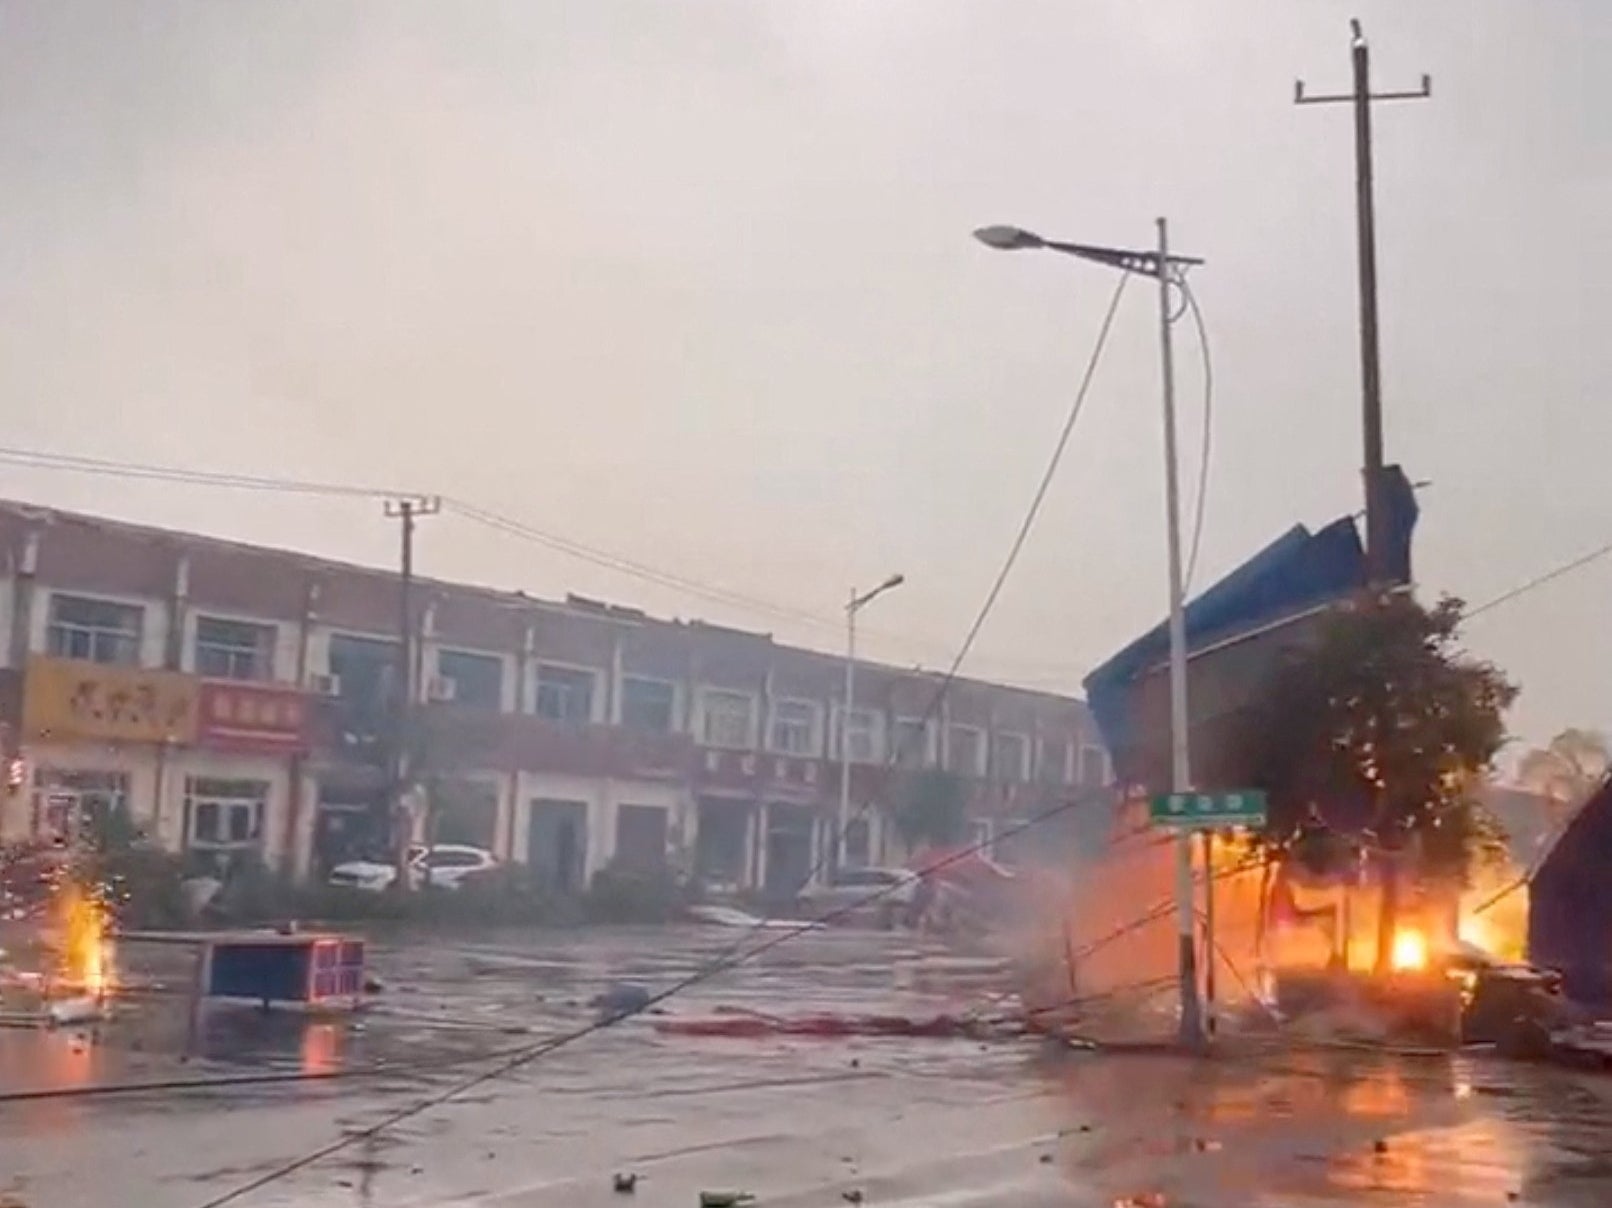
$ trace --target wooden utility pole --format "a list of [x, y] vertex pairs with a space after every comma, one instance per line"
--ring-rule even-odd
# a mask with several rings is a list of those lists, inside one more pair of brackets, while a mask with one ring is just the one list
[[413, 546], [417, 518], [438, 514], [441, 500], [434, 497], [403, 497], [385, 502], [384, 515], [400, 521], [399, 634], [393, 696], [393, 739], [390, 750], [389, 795], [392, 843], [396, 874], [393, 888], [407, 893], [411, 887], [408, 853], [411, 839], [407, 804], [413, 747], [414, 707], [418, 694], [415, 647], [418, 640], [413, 598]]
[[1366, 512], [1367, 584], [1376, 587], [1387, 583], [1388, 520], [1384, 497], [1385, 474], [1376, 270], [1371, 105], [1383, 101], [1425, 99], [1431, 96], [1431, 77], [1424, 74], [1419, 90], [1376, 93], [1370, 91], [1369, 50], [1359, 20], [1351, 20], [1353, 83], [1351, 93], [1319, 96], [1307, 95], [1302, 79], [1295, 84], [1295, 104], [1351, 104], [1354, 114], [1359, 296], [1359, 314], [1364, 460], [1363, 474]]

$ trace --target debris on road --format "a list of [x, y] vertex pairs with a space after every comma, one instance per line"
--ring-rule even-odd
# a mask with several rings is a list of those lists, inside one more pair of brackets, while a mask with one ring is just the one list
[[756, 1197], [751, 1193], [744, 1191], [702, 1190], [699, 1196], [699, 1208], [739, 1208], [743, 1205], [754, 1203]]
[[613, 984], [591, 1002], [601, 1020], [614, 1020], [642, 1011], [649, 1006], [652, 998], [651, 992], [644, 986], [630, 982], [619, 982]]
[[664, 1018], [653, 1024], [658, 1032], [695, 1037], [754, 1038], [778, 1035], [828, 1038], [855, 1037], [960, 1038], [972, 1039], [1017, 1038], [1025, 1034], [1022, 1021], [945, 1013], [930, 1016], [818, 1013], [788, 1017], [737, 1009], [720, 1015]]

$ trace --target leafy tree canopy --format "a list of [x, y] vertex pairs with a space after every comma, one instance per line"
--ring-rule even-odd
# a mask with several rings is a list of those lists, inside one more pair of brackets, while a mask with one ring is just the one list
[[1466, 653], [1458, 641], [1463, 602], [1447, 596], [1430, 608], [1401, 593], [1338, 609], [1323, 625], [1317, 643], [1285, 664], [1248, 722], [1245, 755], [1254, 786], [1266, 789], [1271, 807], [1266, 841], [1282, 845], [1303, 837], [1308, 860], [1333, 864], [1350, 845], [1324, 842], [1317, 835], [1371, 835], [1383, 846], [1401, 848], [1409, 835], [1417, 835], [1426, 872], [1463, 872], [1474, 854], [1492, 847], [1502, 836], [1475, 800], [1474, 788], [1505, 740], [1504, 714], [1517, 689], [1497, 668]]

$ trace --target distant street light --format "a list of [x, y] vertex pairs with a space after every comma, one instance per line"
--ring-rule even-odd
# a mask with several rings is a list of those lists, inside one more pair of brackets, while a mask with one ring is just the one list
[[849, 727], [851, 711], [854, 705], [854, 676], [856, 656], [855, 627], [857, 613], [879, 596], [905, 583], [904, 575], [897, 573], [891, 575], [876, 587], [860, 595], [853, 587], [845, 608], [847, 623], [847, 649], [844, 678], [844, 699], [838, 728], [841, 766], [839, 811], [836, 847], [836, 867], [844, 867], [847, 862], [847, 843], [850, 818], [850, 779], [851, 755], [849, 747]]
[[[1159, 282], [1159, 320], [1161, 349], [1169, 586], [1169, 671], [1173, 793], [1190, 792], [1191, 778], [1187, 699], [1187, 670], [1174, 383], [1171, 335], [1172, 309], [1171, 286], [1182, 283], [1185, 269], [1203, 261], [1169, 253], [1167, 221], [1157, 218], [1158, 249], [1147, 251], [1048, 240], [1021, 228], [1004, 225], [983, 226], [974, 232], [975, 238], [992, 249], [1008, 251], [1046, 249], [1097, 262], [1123, 271], [1153, 277]], [[1191, 833], [1183, 829], [1176, 838], [1176, 891], [1181, 1009], [1180, 1033], [1183, 1043], [1195, 1049], [1203, 1044], [1204, 1033], [1197, 986]], [[1212, 978], [1212, 955], [1207, 963]], [[1212, 979], [1208, 993], [1213, 1001]]]

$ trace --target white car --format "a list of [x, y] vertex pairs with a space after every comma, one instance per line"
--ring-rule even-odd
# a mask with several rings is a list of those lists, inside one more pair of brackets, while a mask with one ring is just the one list
[[909, 869], [867, 866], [843, 868], [833, 871], [825, 885], [807, 888], [800, 895], [802, 902], [816, 914], [833, 913], [837, 915], [866, 912], [893, 919], [913, 903], [922, 878]]
[[[439, 844], [430, 847], [415, 845], [409, 850], [409, 866], [412, 886], [458, 890], [467, 876], [496, 867], [497, 859], [485, 849], [468, 845]], [[337, 865], [328, 876], [329, 885], [370, 892], [381, 892], [391, 887], [396, 880], [396, 869], [392, 864], [366, 860], [355, 860]]]

